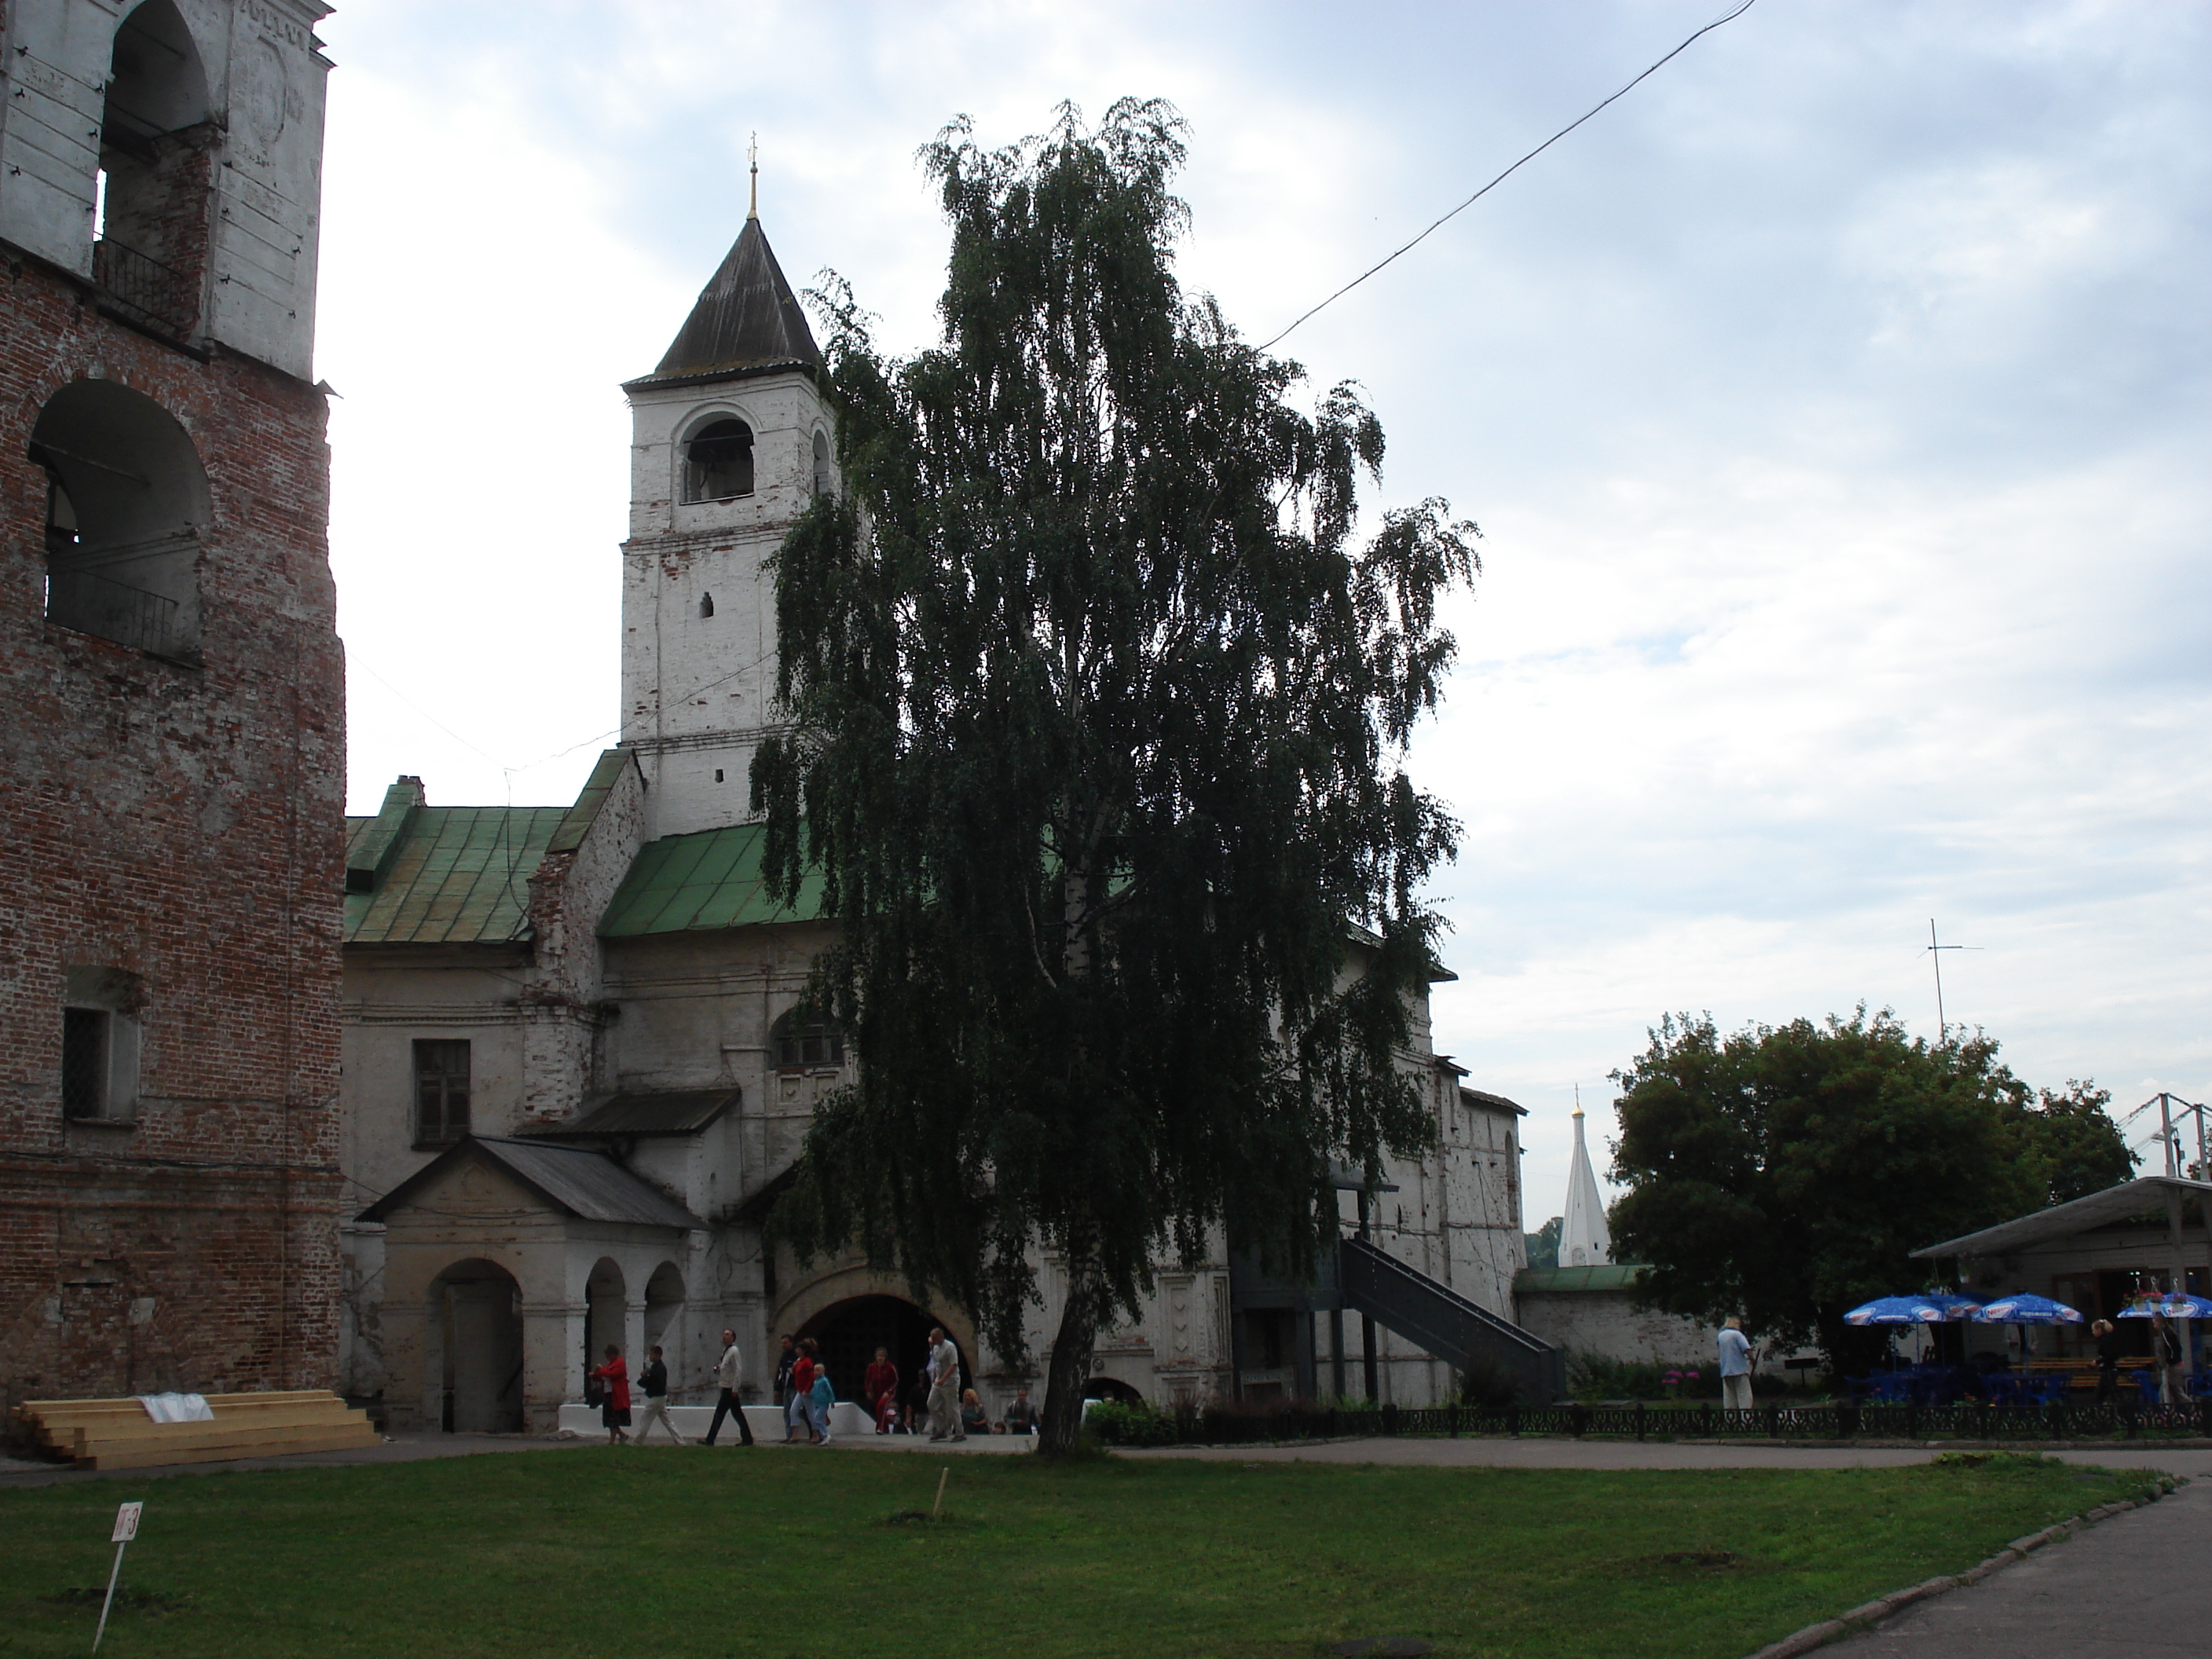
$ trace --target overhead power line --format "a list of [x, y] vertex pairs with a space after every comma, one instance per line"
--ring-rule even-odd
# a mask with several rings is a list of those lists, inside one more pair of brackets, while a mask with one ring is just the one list
[[1520, 158], [1410, 240], [1306, 312], [1258, 348], [1261, 350], [1270, 349], [1304, 322], [1401, 258], [1527, 163], [1623, 96], [1705, 35], [1725, 25], [1748, 10], [1756, 0], [1744, 0], [1732, 10], [1700, 28], [1610, 95]]

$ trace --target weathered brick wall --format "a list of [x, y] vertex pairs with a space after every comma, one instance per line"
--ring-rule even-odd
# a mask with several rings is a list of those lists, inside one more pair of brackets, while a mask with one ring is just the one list
[[[343, 681], [325, 545], [328, 463], [322, 395], [299, 380], [215, 347], [203, 358], [103, 319], [80, 283], [0, 245], [0, 1396], [330, 1385], [336, 1362], [338, 938], [343, 872]], [[44, 618], [46, 477], [26, 447], [42, 405], [80, 377], [118, 380], [151, 398], [185, 426], [206, 468], [214, 514], [200, 555], [201, 666], [186, 666], [57, 626]], [[61, 1004], [66, 968], [112, 966], [141, 976], [146, 987], [139, 1109], [131, 1127], [65, 1124], [60, 1108]]]

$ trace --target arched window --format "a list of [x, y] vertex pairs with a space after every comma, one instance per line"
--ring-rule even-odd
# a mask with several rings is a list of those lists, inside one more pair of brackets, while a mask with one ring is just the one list
[[702, 502], [730, 499], [751, 494], [754, 489], [753, 435], [743, 421], [723, 416], [710, 420], [696, 430], [685, 444], [683, 499], [687, 502]]
[[830, 446], [825, 434], [817, 431], [812, 441], [812, 495], [821, 496], [830, 494], [834, 487], [834, 477]]
[[191, 438], [167, 411], [139, 392], [111, 380], [78, 380], [49, 399], [34, 425], [28, 453], [48, 473], [46, 615], [61, 625], [166, 656], [188, 658], [198, 649], [199, 625], [197, 572], [201, 535], [211, 518], [206, 477]]
[[714, 603], [711, 592], [702, 594], [699, 607], [699, 615], [702, 619], [713, 617], [715, 613]]
[[206, 76], [193, 38], [172, 0], [145, 0], [126, 16], [117, 30], [100, 135], [101, 173], [96, 211], [95, 273], [103, 288], [140, 320], [168, 333], [188, 334], [198, 323], [206, 257], [212, 147], [216, 140]]
[[833, 1069], [843, 1066], [844, 1048], [841, 1032], [825, 1023], [798, 1027], [789, 1012], [773, 1023], [770, 1033], [771, 1065], [779, 1071]]

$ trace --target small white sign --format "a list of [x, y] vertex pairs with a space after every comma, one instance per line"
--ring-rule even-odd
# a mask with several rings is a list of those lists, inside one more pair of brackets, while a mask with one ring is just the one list
[[119, 1505], [110, 1541], [118, 1545], [135, 1539], [143, 1506], [143, 1502], [126, 1502]]

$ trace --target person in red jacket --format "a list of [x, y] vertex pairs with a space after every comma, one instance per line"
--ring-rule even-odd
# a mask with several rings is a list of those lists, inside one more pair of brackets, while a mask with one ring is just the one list
[[814, 1439], [805, 1407], [815, 1373], [819, 1369], [818, 1347], [813, 1338], [801, 1339], [791, 1374], [791, 1389], [787, 1411], [787, 1441], [799, 1440], [800, 1430], [804, 1429], [810, 1444]]
[[878, 1434], [889, 1434], [895, 1409], [898, 1373], [889, 1360], [886, 1348], [879, 1347], [875, 1352], [875, 1358], [864, 1372], [863, 1395], [868, 1405]]
[[630, 1400], [627, 1369], [618, 1346], [611, 1344], [605, 1349], [605, 1363], [589, 1374], [603, 1383], [602, 1419], [609, 1431], [611, 1445], [628, 1443], [627, 1429], [631, 1420]]

